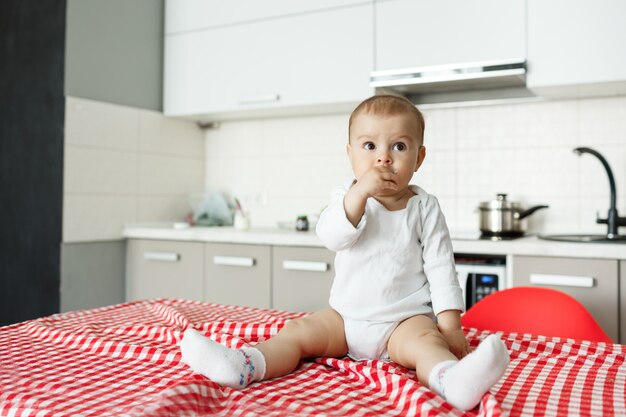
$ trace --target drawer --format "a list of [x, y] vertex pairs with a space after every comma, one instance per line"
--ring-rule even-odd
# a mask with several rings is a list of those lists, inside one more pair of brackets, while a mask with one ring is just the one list
[[513, 286], [539, 286], [556, 289], [571, 295], [583, 304], [605, 331], [615, 342], [619, 342], [619, 319], [618, 262], [613, 260], [548, 257], [513, 256]]
[[335, 253], [326, 249], [318, 248], [273, 247], [273, 273], [272, 292], [273, 308], [290, 311], [311, 312], [317, 311], [328, 307], [328, 300], [334, 274], [334, 261]]
[[126, 297], [127, 301], [151, 298], [183, 298], [201, 301], [204, 293], [203, 272], [203, 252], [204, 244], [192, 242], [144, 240], [130, 239], [127, 246], [127, 264]]
[[238, 305], [265, 308], [270, 308], [270, 282], [271, 266], [270, 261], [271, 251], [269, 246], [259, 245], [224, 244], [207, 243], [205, 249], [205, 292], [204, 297], [206, 301], [221, 304]]

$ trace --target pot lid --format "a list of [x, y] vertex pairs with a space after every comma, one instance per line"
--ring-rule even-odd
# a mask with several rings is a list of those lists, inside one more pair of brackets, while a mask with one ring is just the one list
[[498, 193], [496, 199], [491, 201], [483, 202], [479, 203], [479, 209], [487, 209], [506, 210], [519, 209], [520, 204], [516, 202], [511, 202], [507, 200], [507, 193]]

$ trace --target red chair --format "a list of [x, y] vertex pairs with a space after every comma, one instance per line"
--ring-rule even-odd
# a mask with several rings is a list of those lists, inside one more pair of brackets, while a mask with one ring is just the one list
[[484, 298], [473, 306], [460, 318], [463, 326], [486, 330], [522, 333], [555, 337], [569, 338], [600, 342], [614, 343], [580, 302], [563, 292], [551, 289], [538, 287], [516, 287], [495, 292]]

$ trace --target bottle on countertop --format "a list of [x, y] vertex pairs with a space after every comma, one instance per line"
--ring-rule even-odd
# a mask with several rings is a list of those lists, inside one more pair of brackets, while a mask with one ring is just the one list
[[309, 229], [309, 223], [308, 219], [306, 215], [300, 215], [297, 217], [296, 224], [296, 230], [299, 231], [308, 231]]

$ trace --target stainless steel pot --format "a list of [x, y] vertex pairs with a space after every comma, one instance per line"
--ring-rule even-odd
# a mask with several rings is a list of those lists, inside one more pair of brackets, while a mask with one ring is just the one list
[[479, 203], [480, 219], [480, 230], [483, 236], [500, 237], [518, 237], [524, 234], [526, 230], [526, 224], [523, 220], [539, 209], [548, 208], [548, 205], [539, 205], [523, 210], [518, 202], [511, 202], [506, 199], [507, 194], [497, 194], [497, 199], [485, 202]]

